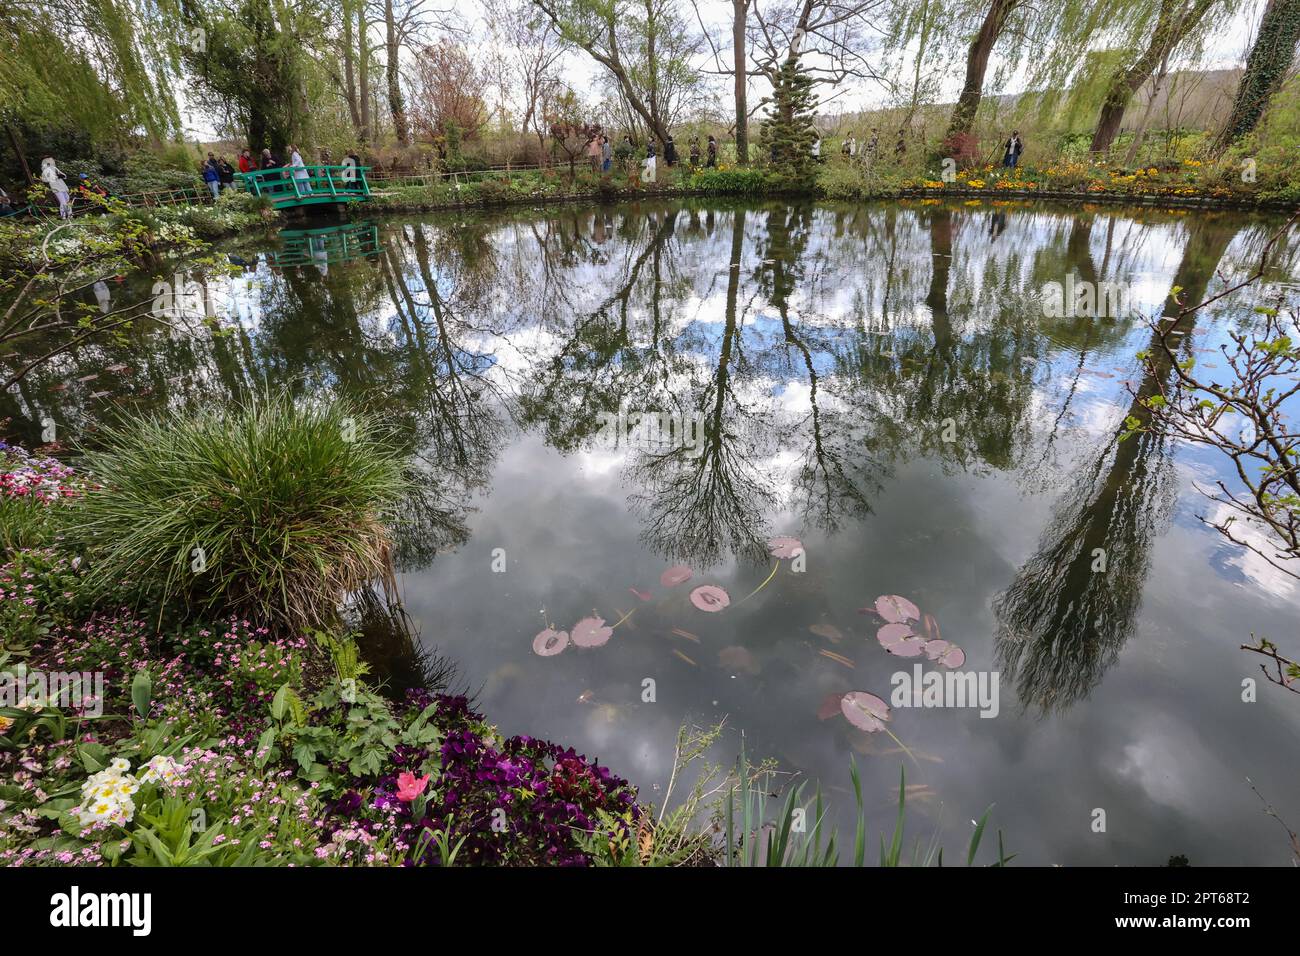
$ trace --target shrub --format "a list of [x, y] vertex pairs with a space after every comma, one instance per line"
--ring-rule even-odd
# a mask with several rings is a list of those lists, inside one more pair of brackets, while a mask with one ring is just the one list
[[105, 430], [105, 448], [87, 453], [84, 462], [103, 487], [87, 495], [70, 520], [70, 533], [84, 542], [92, 566], [87, 580], [92, 590], [107, 594], [133, 584], [162, 601], [178, 600], [186, 611], [237, 612], [280, 628], [300, 628], [332, 621], [343, 594], [386, 573], [390, 542], [382, 520], [404, 491], [403, 465], [369, 420], [344, 403], [301, 404], [282, 394], [233, 408], [207, 409], [184, 415], [176, 412]]
[[977, 165], [981, 158], [978, 138], [971, 132], [960, 132], [950, 135], [944, 139], [940, 148], [942, 157], [949, 157], [954, 160], [958, 168], [967, 169]]
[[762, 170], [749, 168], [724, 170], [718, 169], [706, 169], [696, 173], [689, 183], [691, 188], [714, 194], [739, 195], [756, 195], [764, 192], [766, 185], [766, 178]]

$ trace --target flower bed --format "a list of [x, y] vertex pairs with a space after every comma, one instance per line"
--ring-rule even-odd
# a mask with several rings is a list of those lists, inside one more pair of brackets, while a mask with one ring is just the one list
[[[245, 618], [162, 626], [129, 611], [91, 611], [78, 604], [84, 563], [57, 539], [43, 549], [14, 549], [0, 574], [0, 865], [427, 865], [431, 864], [586, 865], [592, 834], [626, 835], [643, 814], [631, 785], [569, 749], [530, 737], [503, 738], [464, 697], [421, 690], [391, 702], [366, 682], [367, 668], [348, 634], [278, 635]], [[85, 483], [67, 467], [8, 448], [0, 486], [37, 508], [75, 507]]]

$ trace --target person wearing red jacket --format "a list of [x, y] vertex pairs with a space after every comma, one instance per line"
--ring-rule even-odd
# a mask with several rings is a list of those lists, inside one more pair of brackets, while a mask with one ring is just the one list
[[247, 173], [254, 170], [255, 166], [252, 160], [248, 149], [245, 149], [240, 152], [238, 159], [238, 168], [241, 173]]

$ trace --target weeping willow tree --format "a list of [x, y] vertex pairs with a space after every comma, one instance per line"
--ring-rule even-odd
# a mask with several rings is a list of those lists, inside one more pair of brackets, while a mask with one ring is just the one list
[[1045, 91], [1037, 98], [1039, 115], [1069, 120], [1086, 115], [1092, 129], [1091, 150], [1097, 153], [1108, 150], [1120, 133], [1125, 112], [1142, 87], [1154, 81], [1151, 98], [1158, 92], [1160, 81], [1168, 75], [1175, 61], [1191, 64], [1201, 60], [1212, 32], [1234, 12], [1241, 0], [1104, 0], [1093, 7], [1070, 2], [1054, 32], [1058, 40], [1070, 42], [1069, 56], [1063, 48], [1035, 59], [1027, 83]]
[[[1115, 8], [1135, 0], [1065, 0], [1049, 5], [1020, 0], [928, 0], [923, 4], [895, 4], [887, 30], [886, 50], [893, 52], [916, 50], [918, 55], [939, 63], [964, 59], [964, 83], [949, 120], [947, 136], [971, 132], [986, 90], [1027, 67], [1032, 77], [1046, 72], [1049, 64], [1076, 62], [1078, 53], [1103, 32]], [[915, 91], [922, 86], [919, 58], [912, 84]], [[998, 64], [991, 81], [988, 73], [995, 60]], [[911, 113], [917, 108], [914, 92]]]
[[174, 29], [201, 38], [202, 42], [181, 45], [179, 51], [191, 82], [189, 98], [212, 115], [226, 118], [226, 132], [243, 134], [252, 149], [282, 149], [308, 132], [312, 110], [321, 104], [313, 95], [313, 80], [319, 69], [311, 50], [327, 50], [333, 56], [333, 44], [326, 41], [326, 25], [342, 17], [341, 7], [330, 7], [315, 0], [239, 0], [228, 5], [198, 0], [160, 0]]
[[1207, 15], [1213, 10], [1228, 14], [1235, 5], [1235, 0], [1157, 0], [1139, 5], [1140, 15], [1130, 36], [1131, 47], [1120, 68], [1110, 78], [1098, 117], [1090, 149], [1095, 153], [1108, 150], [1120, 131], [1124, 113], [1133, 97], [1159, 70], [1167, 71], [1169, 60], [1182, 47], [1192, 46], [1205, 38], [1212, 21]]
[[40, 3], [8, 0], [0, 6], [0, 123], [20, 169], [30, 178], [29, 147], [44, 148], [49, 141], [73, 141], [88, 152], [104, 144], [122, 145], [131, 137], [144, 136], [156, 144], [178, 131], [180, 124], [173, 88], [178, 66], [172, 40], [162, 31], [142, 31], [138, 25], [155, 17], [158, 11], [149, 0], [48, 0]]

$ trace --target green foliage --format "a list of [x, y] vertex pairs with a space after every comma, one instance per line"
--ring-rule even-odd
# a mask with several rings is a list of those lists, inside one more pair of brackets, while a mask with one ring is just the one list
[[307, 404], [282, 395], [254, 399], [242, 406], [205, 409], [196, 415], [168, 414], [105, 430], [104, 447], [86, 454], [85, 465], [103, 487], [87, 496], [72, 521], [72, 531], [93, 556], [90, 584], [100, 594], [116, 593], [126, 581], [161, 602], [179, 601], [187, 612], [237, 610], [287, 629], [332, 621], [343, 594], [386, 573], [389, 539], [382, 521], [404, 492], [403, 465], [373, 423], [346, 403]]
[[816, 177], [816, 164], [810, 152], [817, 136], [812, 120], [816, 100], [811, 76], [802, 67], [797, 57], [790, 57], [782, 65], [774, 81], [772, 94], [768, 99], [768, 116], [760, 127], [759, 146], [771, 169], [770, 180], [775, 189], [786, 191], [811, 191]]
[[[836, 831], [825, 824], [826, 812], [819, 786], [816, 790], [810, 806], [804, 797], [806, 782], [788, 791], [772, 823], [767, 820], [767, 798], [771, 783], [768, 775], [752, 773], [743, 750], [737, 761], [735, 783], [728, 793], [725, 805], [724, 849], [726, 866], [769, 867], [836, 866], [840, 860]], [[883, 832], [880, 836], [878, 864], [883, 867], [903, 866], [905, 812], [905, 773], [900, 769], [897, 819], [887, 844]], [[862, 868], [866, 860], [867, 829], [861, 782], [855, 761], [849, 765], [857, 808], [851, 865]], [[943, 865], [943, 852], [933, 837], [924, 849], [919, 842], [915, 845], [909, 865], [918, 866]], [[967, 866], [973, 866], [992, 807], [988, 808], [976, 825], [967, 849]], [[998, 856], [992, 866], [1004, 866], [1015, 857], [1006, 855], [999, 832]]]
[[767, 190], [768, 180], [766, 175], [761, 169], [741, 168], [723, 170], [706, 168], [695, 171], [685, 184], [689, 189], [697, 190], [713, 195], [740, 195], [751, 196], [763, 194]]
[[[441, 734], [429, 721], [437, 705], [432, 703], [414, 720], [404, 723], [395, 716], [390, 704], [353, 675], [327, 683], [304, 702], [288, 682], [281, 687], [272, 700], [270, 714], [272, 721], [258, 742], [256, 763], [260, 767], [286, 758], [296, 762], [298, 775], [326, 795], [355, 783], [355, 778], [375, 778], [388, 767], [390, 755], [399, 745], [435, 749]], [[329, 638], [337, 674], [364, 674], [365, 667], [358, 667], [355, 641]]]

